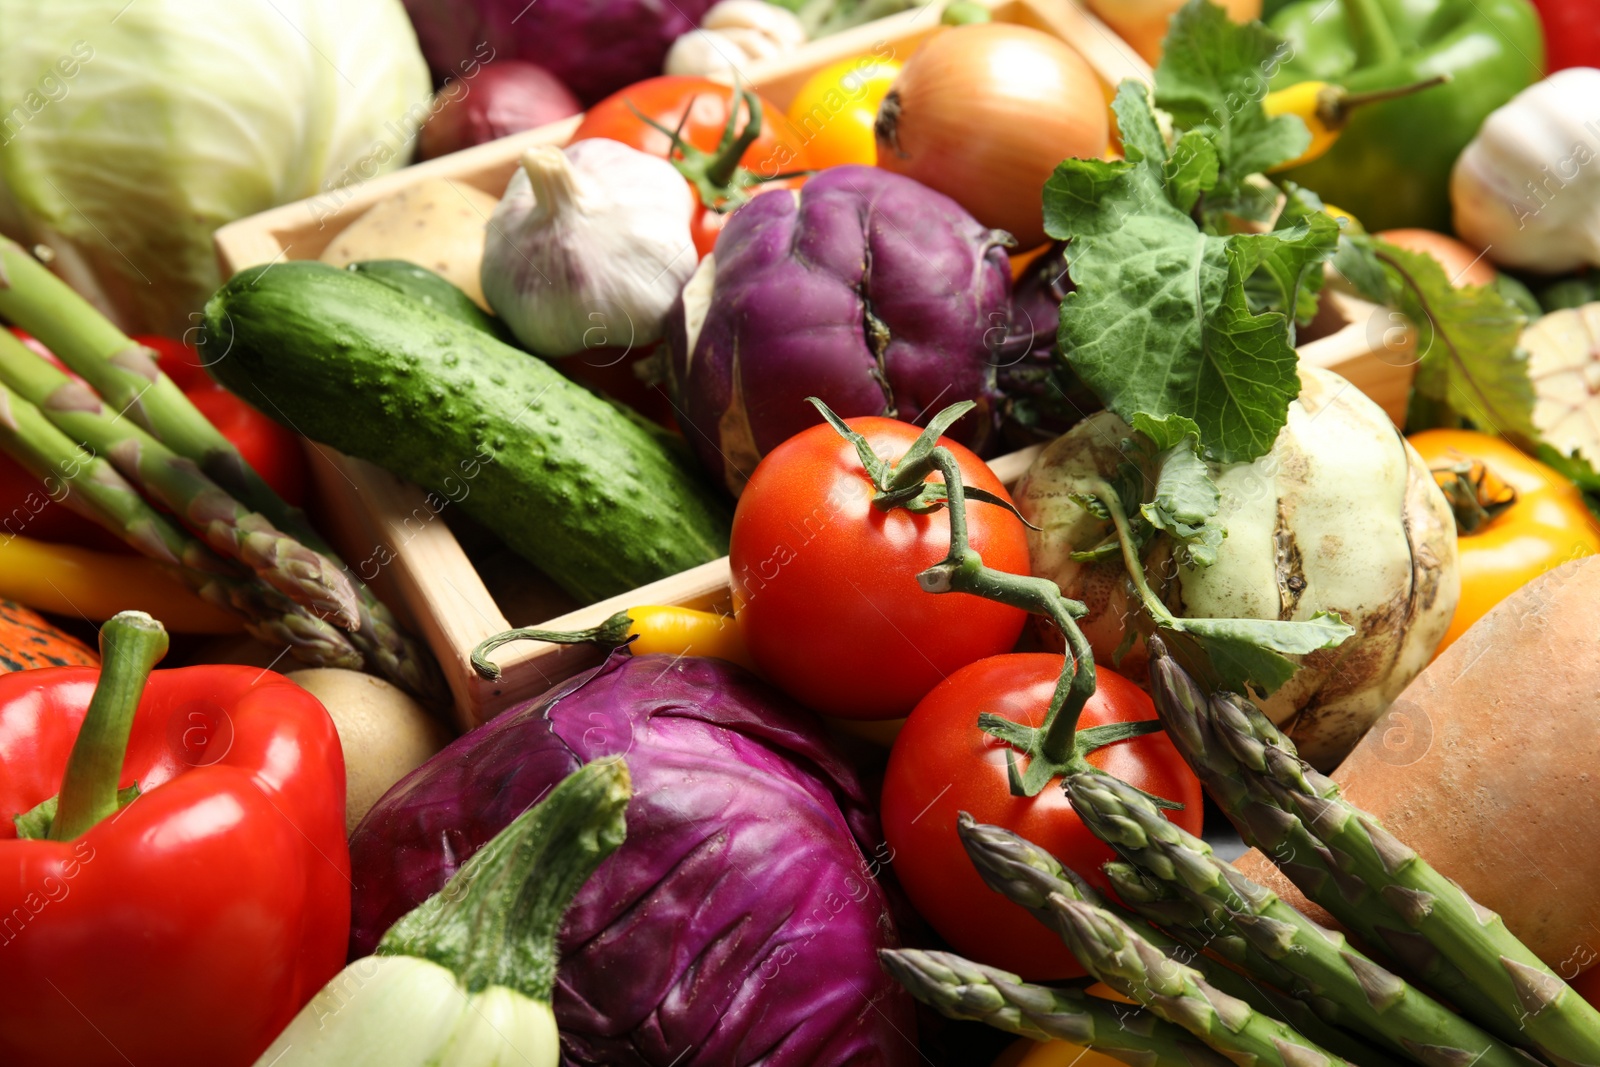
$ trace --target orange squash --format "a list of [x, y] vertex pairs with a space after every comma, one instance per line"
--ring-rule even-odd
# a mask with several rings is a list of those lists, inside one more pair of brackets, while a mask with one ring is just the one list
[[80, 641], [55, 627], [38, 614], [10, 600], [0, 600], [0, 673], [47, 667], [70, 666], [98, 666], [100, 662], [96, 653]]

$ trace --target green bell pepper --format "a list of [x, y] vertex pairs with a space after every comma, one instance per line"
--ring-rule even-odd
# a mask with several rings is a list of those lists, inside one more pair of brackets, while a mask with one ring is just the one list
[[1449, 175], [1456, 159], [1491, 111], [1543, 76], [1544, 46], [1538, 14], [1527, 0], [1295, 0], [1276, 14], [1269, 23], [1294, 49], [1272, 80], [1274, 90], [1306, 80], [1326, 81], [1356, 92], [1406, 85], [1443, 73], [1452, 76], [1449, 83], [1408, 96], [1354, 110], [1337, 143], [1322, 157], [1283, 174], [1358, 217], [1368, 230], [1415, 226], [1445, 231], [1450, 227]]

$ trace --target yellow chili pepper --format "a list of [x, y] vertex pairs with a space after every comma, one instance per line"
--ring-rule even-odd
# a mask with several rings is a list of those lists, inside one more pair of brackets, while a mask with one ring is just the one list
[[167, 573], [156, 563], [143, 557], [100, 552], [75, 546], [54, 544], [23, 537], [0, 538], [0, 595], [41, 611], [102, 621], [124, 610], [144, 610], [172, 631], [195, 633], [233, 633], [243, 628], [237, 617], [199, 598]]
[[1320, 81], [1305, 81], [1268, 93], [1261, 103], [1268, 116], [1295, 115], [1305, 123], [1311, 134], [1310, 145], [1301, 155], [1270, 168], [1269, 173], [1276, 173], [1313, 161], [1323, 155], [1336, 143], [1354, 108], [1407, 95], [1448, 82], [1451, 76], [1446, 73], [1413, 83], [1385, 89], [1353, 93], [1338, 85]]
[[1359, 220], [1351, 213], [1333, 204], [1324, 202], [1323, 212], [1345, 226], [1345, 232], [1358, 234], [1366, 233]]
[[661, 653], [672, 655], [716, 657], [756, 670], [734, 616], [675, 606], [644, 606], [627, 609], [631, 623], [628, 633], [635, 638], [630, 647], [635, 654]]

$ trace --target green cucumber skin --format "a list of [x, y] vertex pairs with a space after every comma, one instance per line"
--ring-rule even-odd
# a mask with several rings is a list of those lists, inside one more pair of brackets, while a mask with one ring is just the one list
[[502, 342], [516, 347], [514, 340], [502, 321], [484, 311], [467, 294], [441, 275], [407, 260], [388, 259], [363, 261], [351, 264], [346, 269], [384, 284], [432, 309], [490, 334]]
[[358, 274], [307, 260], [251, 268], [234, 277], [206, 303], [206, 348], [212, 371], [226, 387], [313, 440], [375, 463], [451, 500], [574, 596], [589, 602], [624, 592], [724, 555], [728, 545], [729, 509], [686, 460], [675, 456], [608, 402], [565, 378], [547, 364]]

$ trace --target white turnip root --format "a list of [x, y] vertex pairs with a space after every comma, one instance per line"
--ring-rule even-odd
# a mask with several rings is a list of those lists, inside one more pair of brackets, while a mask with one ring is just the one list
[[[1337, 648], [1307, 654], [1294, 678], [1261, 704], [1265, 712], [1291, 735], [1306, 758], [1321, 769], [1336, 765], [1396, 696], [1426, 665], [1446, 630], [1459, 596], [1454, 518], [1427, 468], [1381, 409], [1339, 376], [1323, 369], [1301, 368], [1302, 389], [1271, 452], [1254, 462], [1212, 470], [1222, 497], [1216, 521], [1228, 530], [1215, 563], [1205, 568], [1179, 562], [1158, 542], [1146, 555], [1147, 577], [1170, 611], [1185, 617], [1309, 620], [1319, 611], [1334, 611], [1357, 632]], [[1099, 660], [1111, 662], [1135, 605], [1121, 560], [1075, 563], [1069, 554], [1093, 546], [1108, 535], [1110, 526], [1070, 498], [1097, 477], [1111, 475], [1120, 456], [1118, 445], [1132, 431], [1115, 415], [1100, 412], [1048, 446], [1013, 493], [1023, 516], [1042, 529], [1029, 535], [1032, 569], [1090, 607], [1081, 625]], [[1132, 677], [1144, 676], [1144, 648], [1137, 641], [1120, 665]]]

